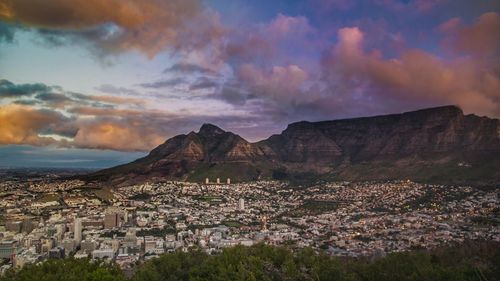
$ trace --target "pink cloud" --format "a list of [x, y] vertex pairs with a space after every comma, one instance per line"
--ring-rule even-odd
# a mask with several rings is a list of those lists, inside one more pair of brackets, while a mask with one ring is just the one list
[[251, 64], [242, 64], [238, 70], [238, 76], [239, 80], [249, 87], [251, 92], [258, 94], [266, 98], [271, 98], [275, 100], [285, 101], [294, 100], [303, 100], [309, 97], [302, 95], [302, 88], [309, 79], [309, 74], [297, 65], [275, 66], [269, 69], [260, 69]]
[[302, 16], [295, 17], [287, 16], [282, 14], [278, 14], [276, 18], [265, 27], [264, 32], [267, 35], [272, 39], [277, 36], [280, 38], [293, 35], [294, 36], [301, 34], [305, 34], [313, 31], [313, 28], [311, 27], [307, 18]]
[[364, 51], [364, 34], [356, 27], [339, 29], [339, 41], [323, 60], [325, 79], [332, 88], [342, 91], [347, 95], [361, 92], [366, 100], [376, 99], [381, 102], [385, 100], [402, 104], [459, 104], [466, 112], [474, 112], [496, 116], [500, 115], [500, 78], [494, 67], [474, 58], [457, 58], [453, 60], [445, 60], [421, 50], [411, 49], [406, 49], [398, 59], [384, 59], [376, 49], [368, 53]]

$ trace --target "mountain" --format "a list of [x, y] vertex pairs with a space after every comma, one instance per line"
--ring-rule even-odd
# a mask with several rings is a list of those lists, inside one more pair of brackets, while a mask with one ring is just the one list
[[500, 120], [463, 114], [462, 110], [455, 106], [445, 106], [398, 114], [329, 121], [292, 123], [281, 133], [259, 142], [251, 143], [237, 135], [210, 124], [204, 124], [199, 131], [173, 137], [153, 150], [145, 157], [131, 163], [100, 171], [88, 176], [89, 181], [110, 181], [116, 184], [124, 184], [167, 179], [202, 181], [207, 177], [213, 180], [217, 177], [224, 179], [230, 177], [234, 182], [268, 178], [291, 179], [323, 178], [341, 180], [372, 180], [405, 179], [449, 183], [499, 184], [500, 180]]

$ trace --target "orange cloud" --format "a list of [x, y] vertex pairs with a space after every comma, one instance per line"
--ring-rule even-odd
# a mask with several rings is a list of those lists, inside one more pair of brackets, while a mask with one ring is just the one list
[[78, 132], [74, 138], [70, 145], [81, 148], [108, 149], [124, 151], [148, 151], [162, 143], [166, 139], [164, 135], [159, 135], [158, 129], [146, 124], [146, 120], [142, 121], [138, 120], [132, 121], [108, 120], [97, 120], [99, 121], [80, 122]]
[[38, 110], [30, 107], [18, 105], [5, 105], [0, 107], [0, 144], [19, 144], [42, 145], [46, 145], [57, 142], [54, 139], [40, 136], [39, 134], [50, 129], [50, 127], [63, 123], [64, 117], [56, 112], [44, 110]]
[[[108, 0], [47, 0], [43, 1], [33, 0], [0, 0], [0, 19], [29, 27], [42, 29], [60, 36], [70, 35], [89, 40], [108, 50], [138, 50], [151, 57], [168, 47], [176, 48], [185, 44], [191, 47], [204, 43], [208, 36], [219, 36], [219, 28], [214, 26], [210, 15], [204, 12], [204, 8], [199, 0]], [[193, 29], [189, 22], [200, 22], [203, 28]]]
[[453, 18], [439, 26], [438, 29], [447, 36], [444, 43], [449, 48], [460, 52], [471, 53], [477, 56], [486, 56], [500, 53], [500, 13], [492, 12], [482, 14], [475, 23], [470, 26], [463, 25], [462, 21], [458, 18]]

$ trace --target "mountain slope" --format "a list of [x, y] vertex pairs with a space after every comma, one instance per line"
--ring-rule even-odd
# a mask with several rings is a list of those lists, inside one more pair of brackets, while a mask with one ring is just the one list
[[193, 132], [171, 138], [156, 148], [147, 156], [128, 164], [97, 172], [89, 177], [90, 180], [110, 180], [116, 183], [133, 183], [147, 180], [170, 179], [201, 181], [206, 177], [229, 177], [237, 181], [253, 180], [261, 178], [270, 178], [278, 174], [285, 178], [304, 173], [336, 179], [363, 180], [408, 179], [454, 183], [500, 183], [500, 120], [463, 114], [460, 108], [453, 106], [445, 106], [398, 114], [319, 122], [298, 122], [289, 125], [282, 133], [256, 143], [250, 143], [239, 136], [210, 124], [204, 124], [198, 133]]

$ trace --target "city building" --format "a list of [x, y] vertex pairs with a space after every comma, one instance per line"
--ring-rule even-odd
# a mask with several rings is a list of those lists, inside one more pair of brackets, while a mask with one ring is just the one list
[[74, 239], [78, 246], [82, 240], [82, 219], [80, 218], [76, 218], [74, 222]]
[[245, 200], [242, 198], [240, 198], [238, 202], [238, 209], [241, 211], [245, 210]]
[[18, 242], [10, 240], [11, 241], [0, 241], [0, 258], [7, 259], [13, 259], [17, 253], [18, 247]]
[[62, 247], [56, 247], [54, 248], [49, 250], [48, 255], [50, 259], [64, 259], [65, 257], [65, 249]]
[[109, 212], [105, 214], [104, 221], [104, 226], [106, 229], [110, 229], [118, 227], [120, 224], [120, 214], [116, 212]]

